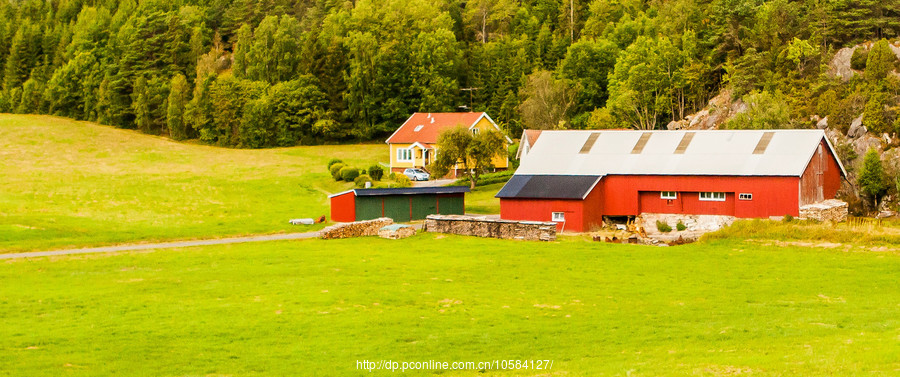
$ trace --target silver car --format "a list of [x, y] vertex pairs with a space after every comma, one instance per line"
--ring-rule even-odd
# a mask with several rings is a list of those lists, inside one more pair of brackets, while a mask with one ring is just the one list
[[415, 181], [426, 181], [430, 179], [430, 174], [421, 169], [415, 168], [406, 168], [403, 174], [407, 176], [410, 180]]

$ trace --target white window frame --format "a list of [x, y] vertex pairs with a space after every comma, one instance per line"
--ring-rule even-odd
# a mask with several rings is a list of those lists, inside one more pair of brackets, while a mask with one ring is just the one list
[[661, 191], [660, 194], [660, 198], [664, 200], [672, 200], [677, 199], [677, 192], [673, 191]]
[[699, 192], [699, 201], [726, 201], [726, 192]]
[[473, 136], [477, 135], [479, 131], [480, 130], [476, 127], [471, 129], [472, 133]]
[[751, 193], [740, 193], [739, 196], [739, 200], [744, 200], [748, 201], [752, 200], [753, 194]]
[[553, 222], [565, 222], [565, 212], [552, 212], [551, 217]]
[[413, 161], [413, 154], [412, 149], [408, 148], [398, 148], [397, 151], [397, 161], [404, 162], [408, 162]]

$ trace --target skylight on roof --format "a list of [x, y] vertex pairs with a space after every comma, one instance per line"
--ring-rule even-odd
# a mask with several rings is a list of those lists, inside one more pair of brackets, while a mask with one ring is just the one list
[[600, 135], [599, 131], [594, 133], [591, 133], [579, 152], [581, 154], [585, 154], [589, 153], [592, 148]]
[[631, 152], [631, 154], [640, 154], [643, 150], [652, 134], [651, 132], [644, 132], [642, 134]]
[[753, 152], [753, 154], [764, 154], [773, 137], [774, 137], [775, 132], [770, 131], [763, 134]]
[[684, 154], [687, 148], [690, 144], [693, 138], [695, 133], [693, 132], [689, 132], [685, 133], [675, 151], [674, 154]]
[[419, 125], [415, 127], [414, 132], [417, 132], [421, 130], [424, 126], [423, 125]]

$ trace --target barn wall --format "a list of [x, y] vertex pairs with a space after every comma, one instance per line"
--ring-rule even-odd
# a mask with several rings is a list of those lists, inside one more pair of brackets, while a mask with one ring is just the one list
[[841, 172], [837, 162], [834, 156], [829, 150], [824, 140], [822, 140], [800, 179], [800, 205], [810, 204], [829, 199], [834, 199], [841, 184]]
[[[788, 214], [799, 216], [799, 199], [796, 194], [799, 186], [799, 177], [738, 177], [716, 176], [608, 176], [603, 178], [598, 186], [605, 193], [602, 207], [605, 215], [618, 216], [638, 215], [642, 212], [707, 214], [730, 214], [742, 218], [761, 218]], [[699, 192], [726, 192], [726, 202], [699, 201]], [[659, 191], [677, 191], [679, 199], [670, 205], [664, 200], [659, 198]], [[753, 195], [752, 201], [737, 200], [738, 193], [749, 193]], [[643, 201], [641, 192], [645, 192]], [[653, 196], [658, 202], [651, 200]]]
[[603, 206], [602, 192], [595, 189], [583, 200], [543, 199], [500, 199], [501, 218], [507, 220], [542, 221], [552, 221], [552, 212], [564, 212], [566, 221], [557, 223], [557, 231], [570, 231], [579, 232], [588, 231], [602, 226]]
[[351, 191], [344, 194], [332, 197], [331, 200], [331, 220], [337, 222], [351, 222], [356, 221], [355, 200], [355, 194]]
[[501, 212], [501, 219], [507, 220], [530, 221], [552, 221], [552, 212], [565, 212], [566, 223], [557, 223], [557, 231], [584, 231], [583, 208], [583, 200], [536, 199], [502, 199], [500, 200]]

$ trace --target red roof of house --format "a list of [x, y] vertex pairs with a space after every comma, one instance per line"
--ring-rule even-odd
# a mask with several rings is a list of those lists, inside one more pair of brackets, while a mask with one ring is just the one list
[[450, 127], [462, 126], [467, 128], [471, 126], [482, 117], [486, 113], [480, 112], [465, 112], [463, 113], [415, 113], [392, 135], [388, 138], [387, 143], [412, 143], [417, 142], [425, 144], [435, 144], [439, 135], [442, 131]]
[[529, 129], [524, 131], [523, 135], [528, 141], [530, 146], [533, 146], [538, 139], [541, 134], [542, 130], [533, 130]]

